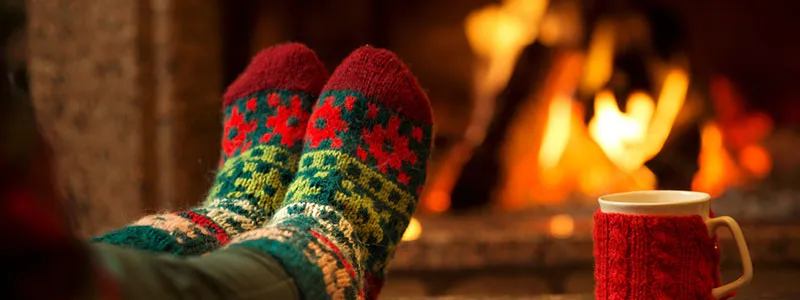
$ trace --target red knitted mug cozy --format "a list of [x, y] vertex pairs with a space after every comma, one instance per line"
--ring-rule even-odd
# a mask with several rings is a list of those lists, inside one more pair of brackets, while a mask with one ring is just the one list
[[594, 215], [594, 252], [595, 260], [596, 300], [635, 300], [666, 299], [675, 300], [714, 299], [711, 293], [713, 288], [720, 286], [719, 269], [719, 250], [715, 236], [710, 238], [704, 219], [699, 216], [656, 216], [603, 213], [598, 210]]

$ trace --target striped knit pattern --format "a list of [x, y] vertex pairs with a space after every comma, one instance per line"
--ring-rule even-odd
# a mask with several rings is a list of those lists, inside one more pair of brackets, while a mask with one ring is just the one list
[[247, 246], [261, 249], [278, 258], [295, 279], [305, 299], [330, 299], [377, 298], [390, 260], [417, 204], [417, 200], [425, 181], [427, 161], [431, 150], [432, 121], [429, 102], [413, 76], [394, 54], [388, 51], [365, 47], [352, 53], [335, 71], [315, 107], [306, 131], [304, 149], [297, 172], [279, 212], [266, 227], [240, 236], [231, 246]]
[[356, 229], [335, 207], [311, 203], [295, 203], [287, 206], [279, 210], [266, 227], [241, 234], [232, 242], [231, 247], [245, 246], [255, 248], [270, 254], [278, 259], [286, 268], [288, 274], [295, 279], [304, 299], [363, 299], [363, 267], [360, 263], [365, 252], [355, 233]]
[[287, 44], [270, 48], [259, 53], [244, 72], [228, 89], [224, 97], [224, 126], [221, 148], [220, 168], [206, 200], [201, 207], [170, 213], [147, 216], [128, 226], [96, 238], [97, 241], [147, 250], [185, 255], [194, 255], [208, 252], [228, 243], [234, 235], [262, 226], [280, 205], [297, 168], [299, 155], [303, 147], [302, 139], [313, 104], [327, 78], [327, 72], [311, 50], [301, 44]]

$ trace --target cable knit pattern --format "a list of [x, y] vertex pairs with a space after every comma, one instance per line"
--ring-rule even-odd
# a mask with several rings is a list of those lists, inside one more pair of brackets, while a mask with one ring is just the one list
[[431, 149], [432, 122], [429, 102], [413, 76], [394, 54], [385, 50], [363, 47], [351, 54], [335, 71], [320, 97], [311, 116], [305, 136], [305, 145], [294, 180], [291, 184], [282, 207], [265, 228], [247, 233], [231, 243], [231, 247], [247, 246], [265, 251], [278, 258], [296, 281], [304, 299], [348, 299], [359, 298], [376, 299], [382, 286], [388, 265], [417, 205], [417, 201], [425, 181], [427, 163]]
[[651, 216], [616, 214], [597, 211], [594, 216], [594, 253], [595, 259], [596, 299], [628, 299], [632, 300], [651, 299], [712, 299], [711, 290], [720, 285], [719, 272], [719, 252], [715, 237], [709, 237], [706, 225], [701, 216]]
[[298, 159], [303, 146], [302, 140], [313, 104], [327, 79], [327, 72], [311, 50], [300, 44], [285, 44], [266, 49], [258, 54], [244, 72], [228, 88], [224, 97], [224, 126], [221, 148], [220, 168], [205, 204], [199, 207], [179, 212], [147, 216], [126, 227], [94, 239], [98, 241], [146, 250], [184, 255], [194, 255], [208, 252], [228, 243], [235, 234], [261, 227], [280, 205], [297, 168]]

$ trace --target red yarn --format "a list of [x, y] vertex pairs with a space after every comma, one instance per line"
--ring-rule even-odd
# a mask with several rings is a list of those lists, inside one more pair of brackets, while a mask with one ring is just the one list
[[[399, 180], [403, 183], [407, 183], [407, 175], [404, 171], [403, 166], [403, 162], [413, 165], [417, 162], [417, 154], [409, 148], [409, 138], [399, 133], [401, 121], [398, 117], [392, 116], [385, 128], [378, 123], [371, 128], [364, 128], [362, 135], [368, 146], [368, 152], [373, 155], [377, 161], [376, 165], [378, 170], [385, 174], [389, 167], [397, 171]], [[385, 144], [391, 145], [390, 151], [386, 151], [383, 146]], [[357, 154], [361, 157], [361, 153], [365, 151], [359, 146]], [[365, 160], [363, 156], [361, 160]]]
[[336, 256], [338, 261], [341, 263], [348, 274], [351, 278], [356, 278], [355, 270], [351, 264], [342, 256], [341, 249], [334, 243], [324, 235], [314, 230], [309, 230], [310, 233], [320, 241], [331, 249]]
[[715, 238], [709, 237], [706, 225], [701, 216], [642, 216], [597, 212], [594, 216], [594, 251], [595, 261], [596, 299], [629, 299], [633, 300], [652, 299], [714, 299], [710, 290], [720, 285], [718, 268], [719, 256]]
[[[432, 114], [427, 96], [420, 88], [416, 79], [396, 55], [388, 50], [365, 46], [356, 50], [341, 63], [325, 86], [323, 90], [346, 90], [358, 92], [365, 96], [379, 101], [387, 107], [414, 121], [427, 125], [432, 125]], [[417, 101], [420, 103], [407, 103], [410, 101]]]
[[212, 220], [206, 216], [196, 213], [192, 211], [185, 211], [183, 212], [177, 212], [174, 214], [190, 219], [194, 223], [199, 225], [209, 230], [214, 237], [220, 244], [225, 245], [230, 241], [231, 237], [227, 234], [223, 228], [218, 225]]
[[[320, 91], [327, 80], [328, 74], [323, 65], [318, 59], [314, 52], [301, 43], [290, 43], [271, 47], [262, 51], [255, 56], [251, 63], [246, 69], [228, 88], [224, 96], [224, 107], [236, 100], [250, 95], [256, 92], [272, 89], [278, 89], [315, 95]], [[272, 57], [279, 57], [282, 59], [276, 59]]]
[[[278, 105], [277, 100], [274, 106], [271, 102], [270, 106], [277, 107], [277, 111], [276, 115], [267, 117], [266, 125], [271, 128], [274, 128], [273, 132], [266, 133], [261, 137], [260, 142], [266, 143], [275, 135], [280, 134], [281, 138], [280, 141], [281, 145], [288, 147], [292, 147], [303, 138], [305, 126], [299, 126], [296, 124], [306, 124], [310, 116], [310, 112], [303, 109], [301, 98], [296, 95], [291, 96], [289, 106], [284, 106]], [[290, 122], [294, 118], [294, 123]]]
[[[245, 113], [239, 113], [238, 108], [237, 107], [233, 107], [229, 118], [225, 121], [224, 130], [223, 128], [224, 133], [222, 143], [222, 150], [225, 155], [229, 157], [233, 155], [238, 150], [244, 151], [251, 146], [251, 142], [246, 140], [249, 133], [256, 129], [256, 122], [245, 122]], [[231, 130], [236, 130], [236, 135], [230, 138]]]
[[365, 279], [366, 283], [365, 284], [367, 288], [366, 295], [365, 299], [372, 300], [378, 299], [378, 297], [382, 289], [384, 283], [384, 279], [368, 272], [365, 275]]
[[[334, 104], [335, 99], [332, 95], [324, 99], [319, 99], [324, 103], [316, 109], [314, 113], [314, 118], [306, 129], [305, 138], [309, 140], [312, 148], [318, 148], [323, 140], [331, 140], [331, 148], [340, 148], [342, 145], [342, 140], [337, 137], [337, 133], [347, 131], [347, 123], [342, 120], [342, 108]], [[324, 126], [318, 126], [315, 123], [319, 120], [324, 120]]]

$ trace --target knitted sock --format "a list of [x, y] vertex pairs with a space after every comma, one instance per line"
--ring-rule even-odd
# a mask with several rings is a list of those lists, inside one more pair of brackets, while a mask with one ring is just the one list
[[714, 288], [720, 286], [719, 269], [719, 254], [715, 237], [710, 237], [704, 221], [700, 216], [646, 216], [605, 213], [599, 211], [594, 214], [594, 251], [595, 259], [596, 299], [714, 299], [710, 292]]
[[432, 117], [428, 100], [411, 73], [394, 54], [386, 50], [364, 47], [351, 54], [336, 70], [327, 84], [312, 114], [305, 137], [305, 147], [297, 174], [281, 207], [265, 228], [245, 233], [236, 238], [230, 247], [245, 246], [260, 249], [278, 258], [296, 282], [305, 299], [345, 299], [360, 298], [375, 299], [379, 293], [388, 264], [417, 204], [418, 197], [425, 181], [427, 161], [431, 150]]
[[147, 216], [128, 226], [93, 239], [98, 241], [152, 251], [189, 255], [205, 253], [227, 243], [233, 235], [255, 228], [263, 224], [280, 205], [297, 168], [297, 163], [302, 147], [302, 140], [312, 106], [328, 76], [323, 66], [311, 50], [300, 44], [285, 44], [266, 49], [257, 55], [239, 78], [229, 86], [224, 96], [224, 131], [221, 144], [220, 168], [206, 201], [201, 207], [173, 213]]

